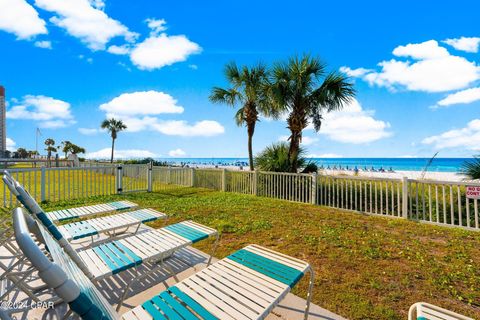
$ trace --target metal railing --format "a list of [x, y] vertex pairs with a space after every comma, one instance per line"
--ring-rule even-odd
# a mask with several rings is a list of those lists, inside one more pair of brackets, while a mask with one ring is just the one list
[[[38, 201], [55, 201], [72, 199], [98, 195], [107, 195], [116, 193], [115, 182], [115, 176], [116, 168], [112, 167], [67, 168], [43, 168], [33, 168], [11, 169], [9, 171], [14, 178], [21, 183], [32, 196]], [[1, 204], [5, 207], [11, 207], [17, 204], [16, 200], [5, 185], [1, 182], [0, 190], [2, 197]]]
[[317, 200], [316, 204], [337, 208], [362, 212], [365, 213], [401, 217], [403, 214], [403, 181], [395, 179], [371, 178], [348, 176], [343, 177], [339, 176], [327, 176], [319, 175], [317, 179], [317, 187], [316, 194]]
[[[338, 176], [251, 171], [242, 171], [219, 169], [202, 169], [167, 167], [156, 167], [149, 165], [128, 165], [114, 166], [109, 165], [75, 168], [27, 168], [10, 170], [11, 174], [39, 201], [54, 201], [127, 192], [146, 191], [158, 191], [171, 188], [200, 187], [219, 191], [232, 192], [325, 206], [369, 214], [403, 218], [441, 225], [453, 226], [473, 230], [480, 230], [478, 200], [468, 198], [466, 194], [467, 185], [480, 187], [480, 183], [473, 183], [407, 179], [398, 179], [346, 176]], [[3, 197], [2, 206], [9, 207], [15, 205], [16, 201], [2, 183], [0, 193]]]
[[457, 226], [467, 228], [471, 228], [479, 230], [479, 224], [478, 199], [469, 199], [466, 195], [466, 186], [480, 186], [480, 184], [461, 182], [435, 181], [433, 180], [408, 180], [408, 186], [409, 193], [408, 200], [408, 218], [444, 225]]

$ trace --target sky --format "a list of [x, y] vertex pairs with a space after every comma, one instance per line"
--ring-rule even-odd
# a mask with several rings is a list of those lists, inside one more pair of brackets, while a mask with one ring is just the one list
[[[225, 64], [233, 61], [239, 65], [253, 65], [259, 62], [269, 65], [306, 53], [321, 59], [330, 71], [340, 71], [350, 76], [357, 92], [355, 99], [341, 111], [325, 114], [322, 129], [317, 133], [309, 126], [303, 133], [303, 145], [312, 157], [429, 157], [439, 151], [438, 157], [469, 157], [480, 152], [480, 34], [478, 28], [479, 1], [351, 1], [335, 2], [313, 1], [236, 1], [16, 0], [0, 0], [0, 84], [6, 88], [8, 148], [15, 149], [21, 146], [34, 151], [36, 127], [41, 131], [39, 151], [44, 154], [43, 140], [53, 138], [58, 143], [68, 140], [87, 149], [87, 158], [109, 157], [111, 141], [108, 134], [98, 128], [103, 119], [113, 117], [124, 120], [128, 128], [116, 140], [116, 156], [121, 157], [247, 157], [247, 129], [234, 125], [235, 108], [211, 103], [208, 98], [213, 86], [228, 87], [223, 72]], [[284, 120], [260, 119], [254, 137], [254, 153], [275, 142], [288, 139], [289, 132]]]

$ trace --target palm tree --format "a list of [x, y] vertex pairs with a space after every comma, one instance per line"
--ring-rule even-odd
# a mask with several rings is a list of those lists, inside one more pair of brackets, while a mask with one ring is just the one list
[[244, 66], [239, 69], [236, 64], [232, 62], [226, 65], [224, 73], [227, 80], [232, 86], [226, 89], [218, 87], [214, 87], [209, 98], [213, 103], [223, 103], [233, 107], [239, 105], [240, 107], [235, 115], [236, 125], [241, 126], [246, 125], [248, 137], [248, 149], [250, 170], [254, 171], [252, 143], [256, 123], [259, 119], [259, 115], [276, 118], [278, 114], [268, 106], [265, 94], [265, 90], [268, 80], [268, 73], [265, 66], [260, 63], [253, 67]]
[[112, 139], [111, 158], [111, 163], [113, 163], [114, 151], [114, 147], [115, 141], [117, 137], [118, 132], [125, 130], [128, 127], [121, 121], [123, 120], [117, 120], [113, 118], [109, 119], [105, 119], [101, 124], [101, 129], [106, 129], [110, 134]]
[[276, 64], [273, 69], [272, 84], [268, 89], [271, 102], [276, 108], [288, 113], [287, 123], [290, 134], [289, 158], [292, 165], [291, 172], [297, 172], [298, 166], [297, 160], [303, 131], [312, 120], [315, 130], [319, 132], [324, 113], [341, 109], [352, 100], [355, 94], [353, 86], [344, 75], [337, 72], [326, 73], [325, 66], [318, 58], [313, 58], [308, 55], [303, 56], [291, 58], [285, 63]]
[[57, 148], [54, 147], [55, 143], [54, 139], [50, 138], [47, 138], [44, 143], [46, 146], [45, 150], [47, 151], [47, 159], [50, 160], [52, 153], [57, 151]]
[[61, 148], [62, 152], [65, 154], [65, 158], [66, 160], [69, 151], [72, 145], [72, 143], [70, 141], [66, 140], [67, 141], [62, 141], [61, 144], [62, 147]]

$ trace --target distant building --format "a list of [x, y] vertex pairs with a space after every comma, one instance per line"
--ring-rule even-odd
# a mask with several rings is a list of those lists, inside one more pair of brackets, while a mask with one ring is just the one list
[[0, 157], [4, 158], [6, 155], [6, 115], [5, 96], [5, 88], [2, 86], [0, 86]]

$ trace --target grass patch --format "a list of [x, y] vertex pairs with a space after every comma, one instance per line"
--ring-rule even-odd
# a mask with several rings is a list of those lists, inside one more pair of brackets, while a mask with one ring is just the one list
[[[474, 318], [480, 318], [480, 233], [423, 224], [404, 220], [362, 215], [329, 208], [252, 196], [210, 191], [204, 189], [184, 188], [151, 193], [141, 193], [100, 197], [64, 202], [46, 203], [43, 208], [50, 210], [122, 199], [128, 199], [144, 207], [151, 207], [167, 213], [170, 217], [167, 223], [190, 219], [218, 229], [223, 233], [217, 255], [221, 258], [250, 243], [256, 243], [310, 262], [314, 268], [316, 275], [313, 301], [323, 307], [348, 318], [357, 319], [406, 319], [409, 305], [419, 301], [430, 302]], [[304, 297], [307, 284], [306, 278], [295, 288], [294, 293]], [[203, 243], [196, 246], [206, 252], [210, 247], [210, 243]], [[155, 227], [163, 227], [164, 221], [151, 224]]]

